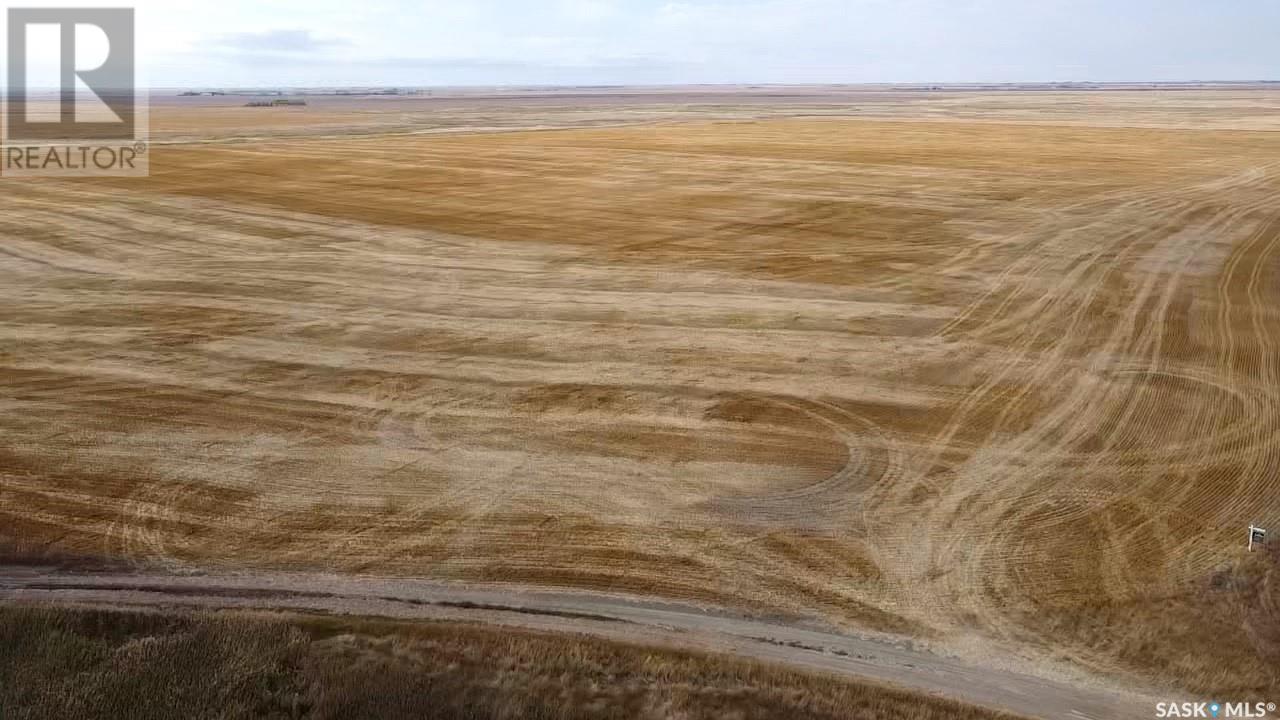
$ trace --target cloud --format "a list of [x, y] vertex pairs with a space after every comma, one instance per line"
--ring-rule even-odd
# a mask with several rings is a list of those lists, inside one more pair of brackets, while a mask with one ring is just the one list
[[[335, 0], [130, 0], [139, 7], [141, 61], [156, 84], [334, 84], [340, 79], [354, 84], [521, 83], [855, 82], [1188, 79], [1257, 79], [1277, 76], [1280, 52], [1273, 35], [1280, 22], [1278, 0], [1233, 0], [1225, 4], [1185, 0], [836, 0], [362, 0], [358, 3]], [[106, 4], [113, 0], [81, 0], [86, 4]], [[29, 4], [52, 3], [56, 0], [24, 0]]]
[[222, 48], [253, 53], [313, 53], [349, 45], [349, 41], [338, 38], [323, 38], [313, 35], [311, 31], [306, 29], [273, 29], [261, 32], [245, 32], [225, 34], [217, 37], [214, 44]]
[[560, 15], [570, 22], [591, 23], [603, 21], [617, 16], [620, 11], [616, 3], [611, 0], [559, 0], [557, 4]]
[[423, 71], [466, 74], [488, 73], [498, 80], [506, 77], [517, 81], [531, 73], [544, 77], [552, 77], [562, 72], [568, 78], [580, 79], [582, 73], [621, 71], [667, 71], [679, 69], [684, 64], [663, 58], [636, 55], [592, 56], [572, 60], [554, 61], [511, 58], [383, 56], [355, 57], [315, 56], [286, 53], [244, 52], [224, 56], [227, 60], [251, 67], [291, 67], [318, 72], [332, 72], [340, 69], [350, 71], [370, 70], [373, 78], [395, 77], [385, 73], [397, 71]]

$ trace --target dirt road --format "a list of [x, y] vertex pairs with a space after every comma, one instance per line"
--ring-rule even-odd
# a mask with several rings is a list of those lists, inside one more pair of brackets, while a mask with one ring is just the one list
[[26, 567], [0, 567], [0, 602], [103, 604], [118, 606], [243, 608], [316, 611], [413, 619], [461, 619], [540, 630], [581, 633], [612, 639], [720, 652], [817, 671], [869, 679], [1031, 717], [1094, 720], [1149, 717], [1159, 700], [1100, 687], [1073, 686], [1059, 681], [980, 666], [914, 649], [907, 643], [849, 635], [815, 625], [789, 624], [743, 616], [715, 608], [678, 604], [643, 598], [587, 593], [526, 592], [507, 588], [449, 585], [427, 581], [300, 574], [175, 575], [122, 573], [85, 574]]

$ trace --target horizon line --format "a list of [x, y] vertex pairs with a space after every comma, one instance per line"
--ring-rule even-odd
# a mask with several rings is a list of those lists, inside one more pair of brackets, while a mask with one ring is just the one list
[[[421, 85], [407, 84], [325, 84], [205, 85], [142, 85], [121, 90], [166, 90], [211, 92], [226, 91], [247, 91], [314, 90], [337, 91], [349, 90], [380, 91], [537, 89], [598, 89], [739, 88], [745, 89], [810, 87], [821, 88], [905, 87], [914, 89], [992, 87], [1131, 86], [1147, 86], [1280, 85], [1280, 79], [1225, 80], [1221, 79], [1140, 80], [1073, 80], [933, 81], [764, 82], [616, 83], [502, 83]], [[62, 92], [59, 87], [28, 87], [29, 92], [50, 93]], [[0, 91], [8, 91], [8, 86], [0, 83]]]

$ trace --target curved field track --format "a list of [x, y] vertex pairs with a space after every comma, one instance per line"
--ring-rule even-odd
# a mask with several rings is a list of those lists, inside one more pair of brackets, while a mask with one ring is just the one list
[[367, 133], [155, 146], [149, 180], [0, 181], [0, 540], [22, 555], [107, 557], [175, 570], [286, 569], [574, 588], [656, 595], [918, 637], [936, 648], [1049, 673], [1132, 672], [1189, 689], [1259, 691], [1276, 686], [1280, 629], [1274, 585], [1242, 564], [1246, 525], [1280, 526], [1280, 135], [1259, 131], [1092, 127], [1082, 115], [1060, 125], [958, 120], [764, 119], [448, 135]]

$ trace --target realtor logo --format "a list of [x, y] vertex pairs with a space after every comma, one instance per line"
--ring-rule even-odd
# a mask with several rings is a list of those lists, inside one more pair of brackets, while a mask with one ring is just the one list
[[146, 175], [145, 105], [137, 87], [135, 12], [132, 8], [10, 8], [7, 14], [7, 83], [5, 97], [2, 174], [7, 175]]

